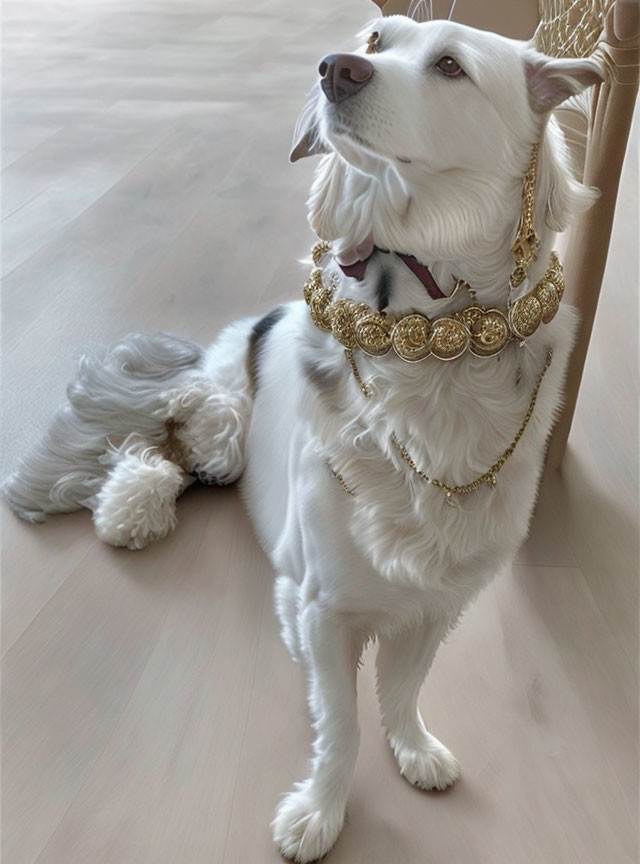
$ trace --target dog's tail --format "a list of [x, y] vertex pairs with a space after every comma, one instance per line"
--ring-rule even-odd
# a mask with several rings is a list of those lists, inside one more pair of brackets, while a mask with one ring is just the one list
[[193, 342], [165, 333], [153, 335], [134, 333], [106, 349], [84, 353], [79, 360], [76, 376], [67, 389], [68, 403], [58, 411], [43, 439], [2, 486], [3, 495], [13, 509], [24, 519], [34, 522], [43, 522], [48, 514], [67, 512], [91, 505], [101, 486], [110, 467], [110, 461], [104, 454], [111, 447], [120, 447], [132, 434], [138, 435], [149, 445], [160, 444], [166, 436], [166, 422], [170, 411], [164, 394], [190, 382], [204, 361], [204, 350]]

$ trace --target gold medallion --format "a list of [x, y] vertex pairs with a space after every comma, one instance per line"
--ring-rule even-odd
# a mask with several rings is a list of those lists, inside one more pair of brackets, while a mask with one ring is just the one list
[[331, 331], [331, 319], [329, 307], [334, 293], [332, 288], [322, 286], [311, 291], [308, 303], [311, 317], [315, 325], [319, 328], [326, 331]]
[[511, 308], [509, 314], [509, 318], [512, 330], [518, 338], [525, 338], [530, 336], [536, 331], [542, 320], [542, 306], [539, 300], [531, 293], [530, 293], [517, 300]]
[[[471, 335], [471, 340], [469, 348], [470, 352], [476, 356], [483, 357], [492, 356], [500, 352], [507, 344], [511, 335], [507, 318], [499, 309], [480, 310], [476, 307], [471, 307], [467, 310], [464, 310], [461, 316]], [[471, 311], [472, 315], [464, 314]]]
[[461, 356], [469, 346], [471, 338], [470, 332], [463, 323], [453, 318], [444, 317], [437, 320], [432, 326], [431, 351], [434, 356], [442, 360], [452, 360]]
[[559, 298], [554, 283], [550, 282], [540, 282], [534, 290], [534, 294], [541, 304], [542, 310], [542, 321], [547, 324], [553, 319], [559, 307]]
[[365, 353], [371, 356], [381, 356], [387, 353], [391, 347], [391, 334], [394, 322], [392, 318], [377, 312], [373, 312], [364, 316], [357, 321], [355, 328], [355, 336], [358, 347]]
[[357, 347], [355, 329], [356, 321], [370, 310], [366, 304], [360, 304], [348, 299], [339, 299], [332, 303], [328, 313], [330, 324], [330, 328], [333, 335], [344, 347], [353, 349]]
[[428, 356], [430, 348], [431, 324], [427, 318], [419, 314], [411, 314], [400, 319], [393, 329], [391, 340], [392, 346], [396, 354], [402, 359], [408, 362], [417, 362]]

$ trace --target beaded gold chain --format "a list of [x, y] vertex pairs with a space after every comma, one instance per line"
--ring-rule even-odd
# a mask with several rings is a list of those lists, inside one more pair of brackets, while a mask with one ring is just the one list
[[[395, 432], [391, 432], [391, 440], [402, 458], [414, 473], [424, 481], [445, 493], [447, 503], [453, 505], [455, 495], [464, 495], [475, 491], [484, 485], [494, 488], [497, 483], [497, 476], [504, 465], [513, 454], [528, 425], [533, 414], [542, 382], [546, 373], [552, 362], [553, 350], [549, 347], [546, 354], [544, 365], [537, 378], [528, 407], [522, 422], [511, 443], [489, 469], [467, 484], [459, 485], [452, 485], [436, 478], [431, 477], [418, 467], [415, 461], [404, 444], [399, 440]], [[365, 398], [371, 398], [373, 394], [370, 388], [362, 378], [351, 350], [345, 348], [345, 354], [350, 365], [355, 378]], [[342, 475], [329, 466], [333, 475], [348, 494], [355, 496], [355, 492], [346, 483]]]
[[552, 349], [548, 347], [544, 366], [539, 374], [533, 390], [530, 402], [522, 422], [513, 440], [509, 446], [489, 469], [468, 484], [452, 486], [436, 478], [429, 477], [425, 472], [419, 469], [407, 449], [398, 439], [393, 431], [391, 439], [403, 459], [418, 477], [445, 492], [447, 503], [453, 504], [453, 496], [474, 492], [484, 484], [494, 489], [497, 483], [497, 476], [504, 465], [514, 452], [533, 414], [539, 391], [542, 381], [551, 363], [553, 354]]
[[515, 260], [515, 266], [510, 277], [510, 285], [514, 288], [520, 285], [526, 277], [530, 262], [536, 258], [541, 243], [535, 231], [535, 192], [537, 173], [538, 144], [532, 147], [532, 153], [528, 169], [523, 180], [522, 209], [517, 235], [511, 250]]

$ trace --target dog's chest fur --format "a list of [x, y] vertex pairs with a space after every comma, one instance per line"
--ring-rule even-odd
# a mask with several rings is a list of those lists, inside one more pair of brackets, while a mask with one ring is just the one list
[[[390, 354], [376, 359], [354, 352], [361, 375], [375, 394], [367, 400], [354, 377], [340, 345], [305, 320], [301, 335], [301, 370], [307, 381], [303, 409], [317, 442], [320, 455], [351, 490], [348, 528], [355, 542], [381, 576], [390, 581], [429, 589], [430, 600], [454, 616], [516, 552], [526, 535], [543, 462], [545, 442], [560, 402], [561, 387], [575, 324], [573, 312], [566, 309], [523, 348], [513, 343], [495, 358], [466, 357], [448, 363], [431, 358], [411, 365]], [[452, 507], [444, 493], [415, 474], [392, 443], [392, 432], [403, 442], [417, 465], [430, 476], [450, 484], [466, 484], [485, 472], [511, 444], [526, 412], [549, 346], [554, 350], [554, 359], [542, 385], [533, 417], [519, 445], [498, 476], [498, 485], [455, 497]], [[396, 268], [387, 268], [386, 275], [372, 267], [372, 278], [359, 289], [371, 306], [382, 293], [393, 310], [394, 279], [407, 278]], [[354, 295], [354, 282], [344, 279], [338, 293]]]

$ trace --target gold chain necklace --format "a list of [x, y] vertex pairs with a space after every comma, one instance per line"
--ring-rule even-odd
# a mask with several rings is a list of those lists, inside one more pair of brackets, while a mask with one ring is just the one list
[[[333, 299], [340, 280], [334, 275], [329, 285], [325, 284], [322, 267], [315, 266], [304, 285], [304, 295], [313, 323], [320, 329], [330, 333], [346, 349], [359, 349], [369, 356], [380, 357], [392, 351], [405, 362], [418, 362], [430, 357], [445, 361], [455, 360], [468, 353], [481, 357], [497, 356], [511, 341], [521, 341], [533, 335], [542, 323], [548, 323], [555, 317], [564, 293], [564, 273], [556, 252], [551, 252], [548, 268], [534, 288], [505, 310], [483, 307], [476, 301], [456, 313], [431, 319], [419, 313], [412, 312], [398, 318], [375, 310], [366, 303], [344, 298]], [[312, 250], [314, 262], [320, 262], [330, 245], [321, 240]], [[464, 282], [459, 281], [456, 288], [463, 286], [472, 291]]]
[[[319, 241], [312, 249], [313, 268], [303, 290], [312, 321], [319, 329], [329, 332], [347, 349], [359, 349], [370, 356], [383, 356], [392, 351], [405, 362], [418, 362], [430, 357], [445, 361], [455, 360], [468, 352], [479, 357], [492, 357], [501, 352], [511, 340], [521, 341], [533, 335], [542, 323], [548, 323], [555, 317], [564, 293], [564, 272], [556, 251], [551, 252], [548, 266], [542, 277], [530, 291], [503, 310], [496, 308], [486, 309], [475, 300], [475, 294], [465, 282], [459, 280], [454, 291], [463, 286], [469, 290], [473, 300], [472, 305], [452, 314], [431, 319], [419, 313], [412, 312], [398, 318], [375, 310], [367, 304], [346, 298], [333, 299], [340, 280], [334, 275], [328, 285], [324, 283], [321, 261], [331, 248], [327, 241]], [[519, 286], [526, 277], [530, 263], [536, 258], [540, 243], [535, 231], [534, 214], [538, 148], [535, 144], [529, 167], [523, 181], [522, 210], [517, 235], [512, 248], [515, 264], [509, 279], [510, 289]]]
[[[431, 477], [419, 468], [405, 446], [398, 438], [395, 432], [391, 432], [391, 440], [402, 458], [416, 475], [425, 482], [439, 489], [445, 494], [447, 503], [454, 505], [454, 496], [467, 494], [475, 491], [484, 485], [495, 488], [497, 481], [497, 475], [514, 452], [526, 429], [533, 414], [543, 379], [552, 362], [553, 349], [548, 346], [544, 365], [537, 378], [528, 407], [521, 424], [512, 442], [489, 469], [467, 484], [461, 485], [451, 485], [437, 478]], [[362, 393], [367, 399], [372, 398], [373, 392], [370, 387], [362, 378], [351, 349], [345, 349], [345, 354]], [[341, 474], [336, 471], [329, 465], [332, 474], [348, 494], [355, 496], [355, 491], [349, 487]]]
[[[364, 397], [372, 399], [373, 391], [360, 374], [354, 355], [356, 347], [371, 356], [382, 356], [393, 348], [396, 355], [408, 362], [418, 362], [430, 356], [443, 360], [457, 359], [467, 352], [482, 357], [496, 356], [513, 339], [523, 340], [534, 333], [542, 323], [548, 323], [555, 316], [564, 293], [564, 273], [556, 252], [552, 252], [547, 270], [532, 290], [509, 306], [507, 313], [495, 308], [487, 310], [475, 302], [475, 293], [463, 282], [472, 297], [473, 305], [451, 315], [431, 320], [416, 312], [396, 319], [347, 298], [333, 299], [337, 284], [337, 276], [328, 287], [324, 283], [320, 261], [330, 249], [330, 243], [321, 241], [312, 248], [313, 269], [304, 287], [304, 295], [313, 321], [320, 329], [331, 332], [344, 347], [347, 360]], [[444, 493], [448, 504], [454, 505], [454, 496], [472, 493], [483, 486], [495, 488], [498, 474], [515, 451], [532, 417], [543, 379], [552, 362], [553, 350], [548, 346], [544, 365], [537, 378], [526, 413], [512, 442], [490, 468], [467, 484], [454, 485], [430, 476], [419, 468], [405, 446], [392, 431], [391, 440], [402, 458], [416, 476]], [[519, 286], [526, 278], [530, 262], [536, 258], [540, 243], [535, 230], [535, 194], [538, 146], [534, 145], [529, 167], [523, 181], [522, 212], [515, 242], [512, 247], [515, 264], [509, 280], [510, 289]], [[342, 475], [329, 465], [331, 473], [347, 494], [356, 495]]]

